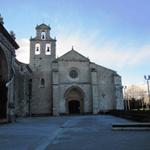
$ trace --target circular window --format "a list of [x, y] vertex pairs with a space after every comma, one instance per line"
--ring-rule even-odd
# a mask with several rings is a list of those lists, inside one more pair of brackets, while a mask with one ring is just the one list
[[71, 70], [69, 74], [71, 78], [76, 78], [78, 76], [78, 72], [75, 70]]

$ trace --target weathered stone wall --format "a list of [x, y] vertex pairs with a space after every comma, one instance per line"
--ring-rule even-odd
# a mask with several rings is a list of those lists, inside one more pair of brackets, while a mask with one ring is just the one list
[[[64, 114], [68, 113], [65, 94], [68, 89], [72, 87], [75, 87], [80, 89], [83, 91], [84, 95], [83, 105], [84, 105], [83, 109], [84, 113], [92, 113], [96, 114], [100, 112], [105, 112], [110, 110], [117, 109], [118, 105], [118, 101], [122, 103], [121, 94], [121, 90], [122, 89], [118, 90], [118, 85], [119, 87], [121, 86], [121, 82], [116, 84], [114, 81], [114, 76], [116, 76], [120, 79], [116, 72], [112, 70], [106, 68], [93, 63], [92, 63], [73, 50], [72, 50], [56, 60], [52, 65], [53, 67], [53, 104], [54, 115]], [[77, 78], [72, 78], [70, 75], [70, 70], [76, 70], [78, 74]]]
[[[118, 101], [122, 104], [123, 103], [122, 94], [122, 89], [120, 89], [121, 86], [122, 88], [121, 81], [121, 80], [119, 75], [114, 71], [101, 66], [97, 65], [93, 63], [92, 62], [90, 67], [95, 69], [97, 73], [97, 77], [98, 85], [97, 90], [98, 88], [98, 99], [97, 110], [98, 108], [100, 112], [103, 111], [107, 111], [117, 109], [117, 105]], [[116, 76], [118, 77], [117, 81], [118, 80], [121, 82], [117, 82], [117, 85], [118, 87], [116, 87], [116, 84], [114, 80], [114, 76]], [[117, 92], [119, 96], [117, 98], [116, 93]], [[122, 109], [124, 108], [120, 106], [121, 110]], [[115, 89], [118, 88], [119, 86], [119, 90], [117, 89], [117, 90]]]
[[30, 95], [30, 91], [29, 91], [30, 89], [29, 84], [31, 77], [31, 71], [29, 67], [28, 66], [28, 65], [21, 63], [16, 60], [15, 63], [15, 110], [16, 116], [21, 117], [29, 116], [30, 110], [29, 111], [30, 107], [30, 100], [31, 102]]
[[[52, 66], [54, 66], [53, 69], [58, 71], [59, 72], [55, 72], [54, 75], [53, 79], [55, 79], [56, 73], [58, 74], [58, 83], [57, 87], [59, 92], [57, 93], [55, 92], [56, 95], [53, 95], [53, 101], [55, 101], [55, 97], [57, 97], [59, 96], [57, 105], [58, 113], [62, 114], [66, 114], [68, 113], [67, 111], [65, 94], [68, 89], [72, 87], [74, 87], [78, 88], [82, 90], [84, 94], [83, 105], [83, 109], [84, 113], [91, 113], [92, 111], [92, 102], [90, 78], [91, 78], [90, 72], [89, 63], [88, 61], [68, 61], [62, 60], [64, 61], [59, 61]], [[78, 77], [76, 78], [71, 78], [69, 74], [72, 69], [76, 69], [78, 73]]]
[[[42, 114], [44, 115], [53, 113], [52, 112], [51, 107], [52, 104], [51, 95], [52, 97], [51, 92], [51, 74], [49, 70], [49, 72], [47, 71], [48, 72], [37, 71], [37, 73], [35, 72], [33, 72], [32, 77], [32, 93], [31, 110], [32, 114], [37, 115]], [[44, 79], [45, 83], [43, 87], [43, 85], [41, 85], [41, 79]]]
[[123, 110], [124, 109], [123, 96], [123, 92], [122, 88], [123, 88], [121, 80], [121, 76], [120, 76], [116, 74], [115, 76], [114, 74], [114, 79], [115, 91], [116, 105], [116, 110]]
[[[3, 24], [0, 23], [0, 32], [1, 30], [0, 37], [0, 49], [1, 53], [0, 54], [2, 58], [1, 60], [3, 60], [6, 62], [3, 64], [1, 61], [0, 67], [1, 65], [0, 74], [1, 75], [3, 82], [4, 80], [6, 91], [6, 95], [5, 99], [6, 103], [6, 119], [8, 119], [8, 121], [14, 121], [15, 119], [15, 106], [14, 91], [15, 87], [14, 86], [14, 69], [15, 53], [15, 49], [17, 49], [19, 47], [16, 42], [15, 43], [14, 37], [12, 37], [4, 27]], [[5, 64], [5, 67], [4, 65]]]

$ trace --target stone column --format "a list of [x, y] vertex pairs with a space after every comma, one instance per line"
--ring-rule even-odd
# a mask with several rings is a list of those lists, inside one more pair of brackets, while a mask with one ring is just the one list
[[124, 109], [123, 98], [123, 93], [122, 88], [121, 77], [119, 75], [115, 75], [114, 78], [115, 89], [116, 103], [116, 110], [123, 110]]
[[14, 80], [15, 74], [14, 67], [14, 63], [15, 59], [14, 56], [10, 56], [12, 57], [9, 66], [10, 64], [10, 70], [8, 71], [9, 73], [10, 78], [6, 84], [5, 87], [6, 85], [7, 91], [7, 117], [9, 122], [15, 122], [15, 91]]
[[99, 111], [99, 105], [98, 90], [98, 84], [97, 75], [97, 71], [94, 69], [91, 70], [91, 75], [92, 87], [92, 91], [93, 105], [93, 114], [97, 114]]
[[8, 121], [11, 122], [15, 122], [15, 109], [14, 94], [14, 87], [12, 82], [7, 88], [9, 89], [7, 90], [8, 92], [7, 96], [8, 100], [7, 106], [8, 110], [7, 108], [7, 113]]
[[58, 116], [59, 114], [59, 77], [58, 70], [54, 69], [56, 70], [53, 70], [53, 74], [52, 78], [53, 82], [52, 87], [53, 85], [53, 114], [54, 116]]

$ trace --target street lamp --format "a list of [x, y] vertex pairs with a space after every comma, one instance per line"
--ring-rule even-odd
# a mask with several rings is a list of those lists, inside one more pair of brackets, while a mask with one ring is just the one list
[[148, 95], [149, 99], [149, 107], [150, 105], [150, 90], [149, 85], [150, 75], [146, 76], [145, 74], [144, 77], [144, 78], [147, 82]]
[[126, 91], [127, 87], [128, 86], [123, 86], [123, 96], [124, 102], [125, 110], [128, 110], [128, 101], [126, 93], [125, 89]]
[[124, 94], [126, 94], [125, 89], [126, 91], [127, 86], [123, 86], [123, 91], [124, 101], [126, 99], [126, 95]]

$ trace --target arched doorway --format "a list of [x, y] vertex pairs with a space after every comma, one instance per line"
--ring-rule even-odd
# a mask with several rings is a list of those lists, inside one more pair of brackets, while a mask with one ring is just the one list
[[80, 101], [76, 100], [72, 100], [68, 102], [68, 107], [70, 115], [71, 114], [80, 114]]
[[65, 94], [66, 104], [66, 109], [68, 114], [79, 114], [83, 113], [83, 103], [84, 95], [82, 90], [78, 87], [73, 87], [69, 88]]
[[0, 47], [0, 119], [4, 119], [7, 118], [7, 93], [6, 82], [8, 78], [8, 70], [7, 61], [5, 55]]

